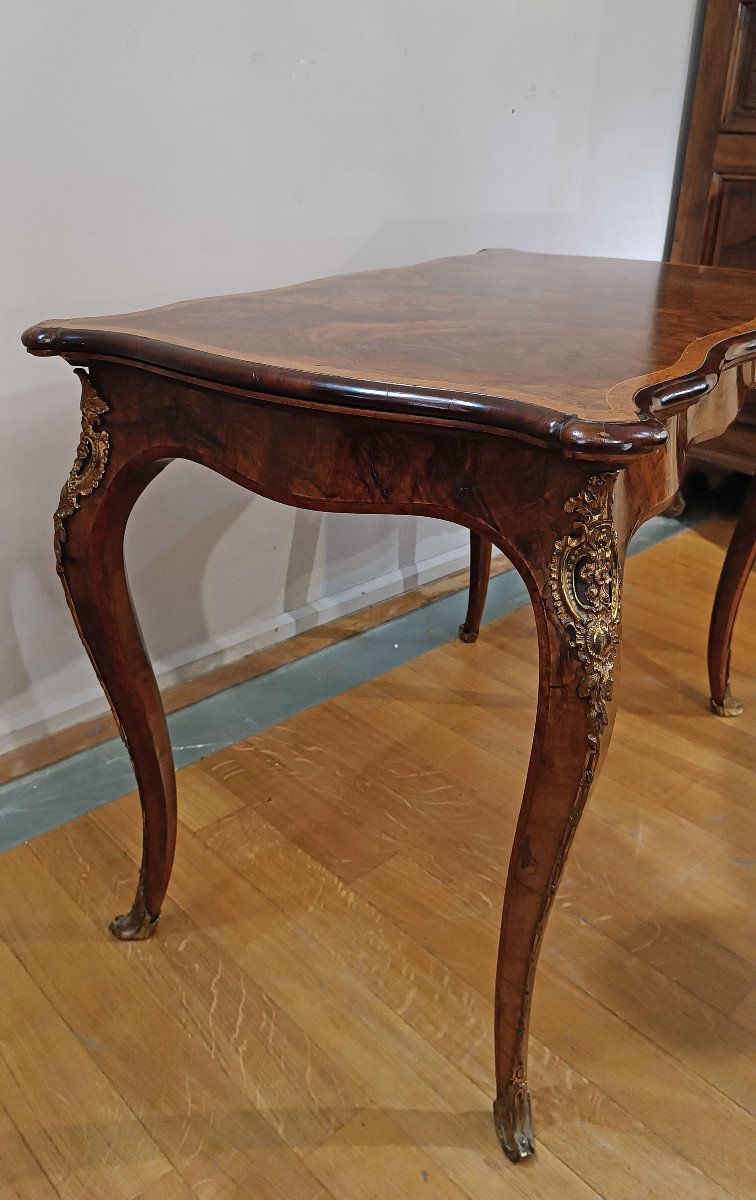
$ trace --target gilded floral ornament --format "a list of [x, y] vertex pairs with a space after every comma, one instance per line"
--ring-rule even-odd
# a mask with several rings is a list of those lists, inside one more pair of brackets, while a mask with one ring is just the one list
[[62, 575], [62, 547], [66, 539], [65, 520], [79, 509], [81, 497], [91, 494], [98, 486], [106, 468], [109, 450], [109, 434], [99, 427], [100, 418], [109, 408], [98, 395], [86, 371], [80, 368], [75, 372], [80, 378], [82, 389], [81, 405], [82, 429], [75, 460], [67, 480], [62, 489], [58, 508], [54, 516], [54, 536], [57, 571]]
[[607, 705], [611, 699], [615, 665], [619, 645], [621, 581], [616, 532], [613, 528], [611, 508], [613, 479], [598, 474], [589, 479], [584, 489], [566, 502], [564, 511], [575, 514], [574, 531], [557, 541], [550, 567], [550, 586], [554, 607], [583, 668], [583, 674], [578, 686], [578, 694], [589, 702], [589, 745], [597, 752], [601, 735], [607, 724]]

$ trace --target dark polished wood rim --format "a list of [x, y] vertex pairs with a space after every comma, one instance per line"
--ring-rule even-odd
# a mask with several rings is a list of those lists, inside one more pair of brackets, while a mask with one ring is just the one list
[[[376, 416], [407, 417], [408, 402], [421, 420], [466, 427], [475, 426], [518, 436], [576, 458], [592, 460], [649, 453], [667, 441], [667, 432], [661, 423], [640, 410], [638, 423], [584, 420], [520, 400], [509, 401], [474, 393], [454, 395], [430, 388], [401, 389], [378, 381], [367, 383], [341, 377], [324, 375], [314, 379], [306, 372], [220, 358], [214, 354], [171, 347], [137, 335], [122, 335], [121, 343], [128, 354], [116, 355], [107, 352], [113, 338], [103, 331], [80, 331], [42, 323], [25, 330], [21, 338], [29, 353], [39, 357], [61, 356], [73, 364], [86, 364], [94, 359], [147, 369], [199, 384], [222, 385], [255, 400], [269, 395], [279, 400], [305, 401]], [[700, 388], [691, 387], [689, 403], [700, 398]], [[160, 362], [153, 362], [158, 345]]]
[[[489, 252], [328, 279], [263, 292], [186, 301], [140, 312], [102, 317], [47, 321], [25, 330], [23, 343], [36, 356], [60, 355], [78, 366], [103, 359], [258, 398], [269, 397], [353, 412], [510, 434], [576, 459], [614, 464], [652, 453], [666, 442], [668, 417], [694, 404], [715, 387], [723, 370], [752, 357], [756, 349], [756, 290], [747, 273], [609, 259], [574, 258], [515, 251]], [[448, 321], [454, 356], [444, 369], [424, 369], [443, 323]], [[420, 318], [415, 343], [395, 339], [382, 357], [382, 314], [395, 330]], [[594, 368], [605, 391], [581, 404], [580, 388], [589, 387]], [[536, 388], [518, 386], [531, 361]], [[362, 354], [378, 329], [378, 353]], [[563, 354], [565, 374], [554, 370], [554, 359]], [[328, 321], [331, 303], [337, 307], [333, 326]], [[547, 364], [541, 380], [539, 364]]]

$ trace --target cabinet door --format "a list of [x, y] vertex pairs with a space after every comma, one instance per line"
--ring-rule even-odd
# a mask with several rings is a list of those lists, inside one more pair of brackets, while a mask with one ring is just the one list
[[709, 0], [706, 16], [671, 255], [671, 260], [756, 269], [756, 0]]

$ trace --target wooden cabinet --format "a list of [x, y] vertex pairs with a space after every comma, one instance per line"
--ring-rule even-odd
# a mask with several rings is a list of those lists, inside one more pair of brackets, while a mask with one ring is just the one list
[[[756, 0], [708, 0], [670, 261], [756, 269]], [[691, 452], [691, 462], [727, 470], [756, 472], [756, 393], [752, 394], [739, 419], [722, 438], [701, 445]]]

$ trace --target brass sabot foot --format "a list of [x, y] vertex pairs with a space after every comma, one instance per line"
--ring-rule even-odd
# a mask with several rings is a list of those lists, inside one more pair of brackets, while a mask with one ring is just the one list
[[109, 925], [110, 932], [120, 940], [145, 940], [154, 932], [159, 918], [159, 914], [152, 916], [148, 913], [142, 897], [138, 895], [129, 913], [117, 916]]
[[719, 703], [712, 697], [710, 702], [712, 710], [718, 715], [722, 717], [736, 717], [741, 715], [744, 710], [744, 705], [740, 700], [732, 696], [728, 683], [722, 703]]
[[493, 1107], [495, 1127], [504, 1152], [511, 1161], [516, 1162], [531, 1156], [535, 1151], [535, 1143], [532, 1129], [530, 1096], [526, 1083], [517, 1081], [510, 1084], [506, 1091], [505, 1095], [496, 1099]]
[[479, 634], [479, 630], [468, 630], [465, 624], [459, 625], [459, 639], [465, 643], [474, 643], [478, 638]]

